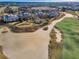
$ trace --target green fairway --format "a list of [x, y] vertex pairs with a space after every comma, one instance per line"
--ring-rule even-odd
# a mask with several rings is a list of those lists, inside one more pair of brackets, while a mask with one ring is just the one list
[[73, 15], [76, 15], [75, 11], [67, 11], [67, 13], [69, 13]]
[[79, 59], [79, 21], [74, 18], [65, 18], [65, 19], [56, 25], [63, 33], [64, 37], [64, 41], [63, 52], [63, 58], [61, 59]]

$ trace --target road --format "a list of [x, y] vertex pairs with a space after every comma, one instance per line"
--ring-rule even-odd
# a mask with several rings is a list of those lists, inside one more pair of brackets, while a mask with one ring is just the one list
[[[48, 30], [46, 31], [43, 30], [43, 28], [38, 29], [36, 32], [28, 33], [15, 33], [11, 32], [7, 27], [8, 31], [7, 33], [3, 33], [3, 35], [1, 32], [1, 37], [0, 41], [2, 46], [3, 46], [3, 51], [6, 56], [10, 59], [48, 59], [48, 45], [51, 38], [50, 37], [50, 33], [51, 31], [57, 23], [61, 21], [66, 17], [74, 17], [70, 14], [65, 13], [65, 16], [58, 20], [53, 21], [50, 25], [46, 25], [48, 26]], [[57, 37], [56, 41], [59, 42], [62, 40], [60, 31], [56, 29], [54, 29], [56, 32], [56, 37]]]

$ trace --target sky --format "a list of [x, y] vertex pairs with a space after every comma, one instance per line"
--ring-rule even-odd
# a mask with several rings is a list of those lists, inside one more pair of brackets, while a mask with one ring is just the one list
[[79, 0], [0, 0], [0, 2], [4, 1], [8, 1], [19, 2], [79, 2]]

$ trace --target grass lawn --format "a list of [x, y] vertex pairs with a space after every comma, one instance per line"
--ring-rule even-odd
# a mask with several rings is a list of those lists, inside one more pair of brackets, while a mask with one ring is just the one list
[[79, 11], [76, 12], [79, 14]]
[[76, 15], [75, 11], [67, 11], [67, 13], [69, 13], [73, 15]]
[[63, 52], [63, 58], [61, 59], [79, 59], [79, 21], [74, 18], [65, 18], [65, 19], [56, 25], [63, 33], [64, 37], [64, 41]]
[[2, 27], [3, 26], [0, 26], [0, 30]]

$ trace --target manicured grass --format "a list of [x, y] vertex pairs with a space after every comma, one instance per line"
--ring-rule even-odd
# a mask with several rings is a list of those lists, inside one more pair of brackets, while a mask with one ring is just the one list
[[79, 15], [79, 11], [75, 11], [78, 13]]
[[73, 15], [76, 15], [75, 11], [67, 11], [67, 13], [69, 13]]
[[64, 43], [63, 52], [63, 56], [62, 54], [63, 58], [61, 59], [79, 59], [79, 21], [74, 18], [65, 18], [65, 19], [56, 25], [63, 33], [64, 37]]
[[0, 30], [2, 27], [3, 26], [0, 26]]

